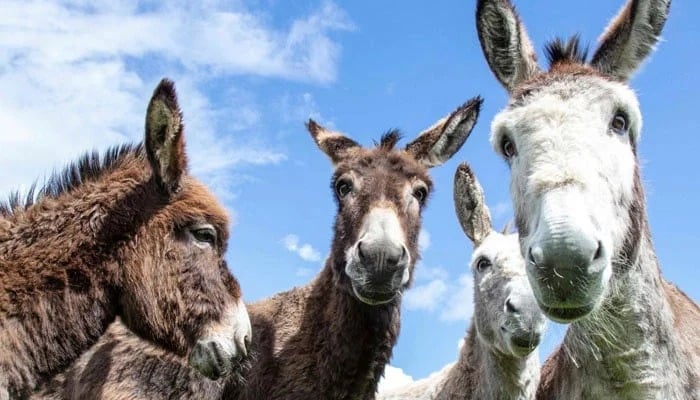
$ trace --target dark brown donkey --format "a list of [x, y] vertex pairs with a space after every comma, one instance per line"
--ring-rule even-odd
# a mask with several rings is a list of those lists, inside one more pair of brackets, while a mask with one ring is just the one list
[[147, 109], [145, 144], [114, 148], [102, 156], [89, 154], [51, 178], [35, 197], [31, 192], [24, 203], [15, 195], [0, 208], [0, 398], [24, 397], [39, 384], [67, 367], [93, 345], [118, 315], [132, 332], [188, 359], [195, 369], [211, 377], [228, 374], [246, 352], [246, 346], [251, 337], [251, 327], [238, 283], [228, 270], [224, 258], [227, 240], [227, 214], [203, 185], [187, 174], [182, 122], [173, 83], [164, 79], [156, 89]]
[[338, 206], [331, 252], [322, 271], [309, 284], [276, 295], [249, 306], [255, 334], [253, 346], [257, 356], [246, 376], [246, 384], [231, 383], [226, 387], [202, 380], [174, 356], [169, 356], [118, 326], [93, 349], [91, 357], [83, 357], [73, 370], [44, 393], [47, 398], [94, 398], [106, 393], [115, 398], [153, 398], [302, 399], [371, 399], [375, 397], [376, 385], [391, 355], [399, 330], [400, 295], [409, 284], [414, 266], [419, 257], [417, 243], [421, 222], [421, 213], [432, 187], [427, 168], [442, 164], [458, 151], [467, 138], [478, 116], [481, 100], [473, 99], [423, 133], [404, 149], [397, 148], [398, 133], [393, 131], [383, 136], [378, 146], [366, 150], [342, 134], [327, 130], [310, 120], [307, 126], [316, 143], [331, 159], [335, 166], [332, 188]]

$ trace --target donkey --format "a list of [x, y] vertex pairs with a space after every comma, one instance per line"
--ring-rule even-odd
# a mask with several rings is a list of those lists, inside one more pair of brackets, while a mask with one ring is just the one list
[[331, 160], [335, 167], [331, 187], [338, 206], [331, 251], [322, 270], [310, 283], [248, 305], [255, 336], [252, 345], [255, 358], [244, 378], [246, 384], [231, 379], [224, 386], [214, 382], [204, 382], [175, 356], [168, 356], [121, 328], [99, 344], [87, 359], [83, 358], [69, 373], [57, 380], [37, 398], [97, 398], [108, 392], [111, 397], [123, 399], [217, 398], [236, 399], [374, 399], [377, 382], [390, 358], [399, 332], [401, 295], [411, 282], [413, 269], [419, 257], [417, 240], [421, 224], [421, 214], [433, 186], [427, 169], [444, 163], [458, 151], [469, 136], [478, 116], [482, 99], [474, 98], [428, 129], [403, 149], [398, 149], [399, 131], [388, 131], [375, 148], [364, 148], [343, 134], [329, 130], [309, 119], [307, 127], [316, 144]]
[[454, 183], [454, 199], [456, 211], [462, 228], [474, 245], [471, 264], [476, 289], [474, 295], [474, 314], [458, 359], [430, 377], [403, 388], [380, 394], [379, 398], [384, 400], [485, 399], [533, 399], [540, 377], [540, 364], [536, 349], [544, 331], [545, 319], [537, 305], [525, 271], [525, 262], [520, 253], [517, 234], [499, 233], [492, 228], [490, 213], [486, 205], [482, 189], [468, 164], [464, 163], [456, 171]]
[[189, 356], [189, 365], [206, 376], [215, 377], [229, 374], [246, 353], [251, 336], [251, 326], [238, 283], [228, 270], [224, 257], [228, 235], [228, 221], [226, 212], [204, 186], [188, 174], [181, 116], [173, 83], [163, 79], [154, 92], [146, 115], [146, 133], [143, 145], [127, 145], [111, 149], [102, 158], [96, 153], [86, 155], [60, 173], [52, 176], [35, 197], [31, 191], [24, 202], [16, 193], [0, 209], [0, 399], [25, 397], [39, 384], [65, 368], [99, 339], [116, 316], [139, 336], [181, 356]]
[[669, 0], [630, 0], [608, 26], [590, 62], [575, 37], [566, 42], [558, 39], [546, 47], [550, 70], [540, 71], [530, 40], [511, 3], [506, 0], [479, 0], [477, 4], [477, 27], [481, 45], [491, 70], [510, 95], [509, 105], [493, 120], [491, 141], [496, 151], [504, 157], [511, 169], [511, 189], [522, 252], [527, 261], [528, 275], [540, 308], [550, 319], [571, 324], [563, 342], [544, 365], [538, 399], [700, 399], [700, 308], [691, 299], [661, 276], [649, 229], [637, 154], [642, 121], [637, 98], [626, 82], [655, 46], [670, 9]]

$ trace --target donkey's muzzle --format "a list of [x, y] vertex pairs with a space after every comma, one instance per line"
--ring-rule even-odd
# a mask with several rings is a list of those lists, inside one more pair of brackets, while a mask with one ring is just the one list
[[396, 272], [407, 267], [409, 258], [406, 248], [402, 245], [398, 245], [386, 240], [378, 240], [369, 242], [358, 241], [357, 246], [358, 256], [361, 264], [370, 271], [373, 276], [380, 281], [391, 279]]
[[561, 322], [570, 322], [586, 315], [594, 309], [602, 294], [604, 283], [604, 275], [609, 258], [603, 244], [590, 229], [562, 221], [555, 221], [549, 224], [541, 224], [537, 233], [526, 251], [527, 269], [534, 292], [542, 311], [551, 319]]
[[395, 244], [388, 240], [359, 241], [356, 245], [355, 250], [356, 255], [355, 261], [348, 264], [346, 271], [351, 280], [354, 293], [360, 300], [368, 304], [382, 304], [390, 301], [401, 291], [408, 280], [410, 257], [404, 245]]

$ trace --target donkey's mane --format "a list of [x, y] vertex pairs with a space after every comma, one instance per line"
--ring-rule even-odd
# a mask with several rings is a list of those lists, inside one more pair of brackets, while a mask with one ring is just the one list
[[389, 151], [393, 150], [395, 146], [401, 138], [401, 132], [397, 129], [391, 129], [384, 133], [381, 138], [378, 147], [383, 150]]
[[565, 40], [558, 37], [545, 44], [545, 53], [551, 69], [555, 64], [566, 63], [585, 64], [588, 56], [588, 46], [582, 47], [579, 35], [575, 35]]
[[61, 170], [53, 172], [45, 181], [44, 185], [37, 190], [37, 181], [31, 185], [26, 195], [22, 196], [19, 191], [11, 192], [6, 202], [0, 201], [0, 216], [9, 216], [18, 211], [25, 210], [44, 198], [55, 198], [76, 188], [84, 183], [98, 180], [106, 171], [110, 170], [130, 155], [143, 154], [143, 144], [125, 144], [111, 147], [102, 156], [96, 151], [87, 152]]

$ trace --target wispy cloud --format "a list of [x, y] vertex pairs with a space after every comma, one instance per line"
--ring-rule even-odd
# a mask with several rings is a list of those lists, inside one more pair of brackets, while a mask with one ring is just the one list
[[301, 258], [306, 261], [313, 262], [317, 262], [321, 260], [321, 254], [308, 243], [300, 244], [300, 240], [298, 236], [293, 234], [289, 234], [282, 239], [282, 242], [286, 249], [297, 254]]
[[471, 275], [467, 274], [461, 274], [457, 281], [457, 284], [453, 286], [450, 295], [445, 302], [440, 314], [440, 318], [445, 321], [468, 321], [471, 317], [473, 313], [473, 279]]
[[403, 298], [403, 303], [408, 310], [422, 310], [433, 311], [443, 300], [448, 290], [447, 284], [442, 279], [435, 279], [426, 284], [417, 286], [407, 291]]
[[[271, 25], [268, 18], [246, 7], [245, 2], [230, 4], [215, 1], [195, 4], [186, 2], [153, 3], [98, 1], [30, 1], [3, 1], [0, 42], [0, 125], [5, 133], [0, 138], [0, 166], [0, 170], [16, 172], [0, 175], [0, 192], [26, 185], [46, 171], [61, 165], [86, 150], [141, 139], [146, 105], [151, 91], [160, 77], [166, 75], [175, 79], [185, 116], [188, 149], [194, 173], [218, 185], [217, 191], [224, 191], [240, 179], [229, 172], [241, 164], [261, 165], [282, 162], [286, 156], [263, 140], [240, 140], [260, 135], [231, 134], [255, 131], [263, 117], [263, 108], [227, 81], [218, 78], [233, 75], [247, 75], [325, 84], [336, 79], [340, 47], [329, 35], [333, 32], [352, 29], [352, 24], [342, 9], [327, 1], [310, 14], [293, 20], [289, 28], [281, 29]], [[214, 92], [226, 95], [225, 107], [214, 96]], [[216, 91], [209, 90], [216, 79]]]
[[416, 278], [417, 284], [412, 288], [406, 291], [403, 298], [403, 305], [409, 310], [432, 312], [438, 313], [440, 319], [447, 322], [458, 321], [469, 321], [473, 312], [473, 280], [470, 274], [461, 274], [456, 281], [450, 279], [449, 274], [443, 268], [430, 268], [418, 265]]

